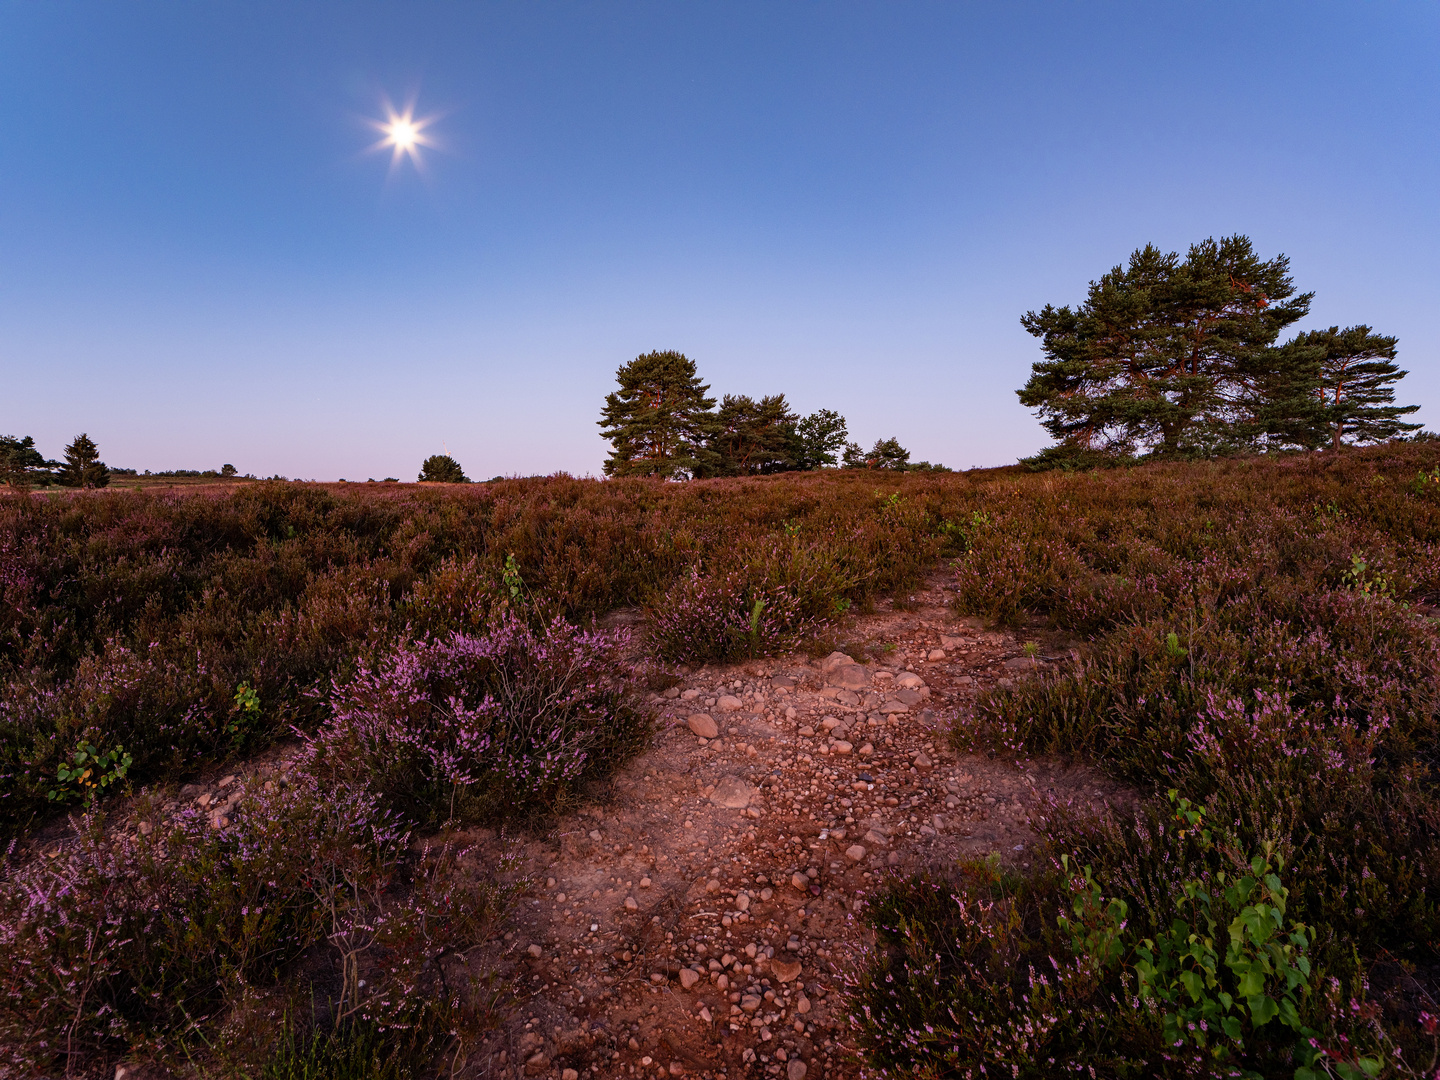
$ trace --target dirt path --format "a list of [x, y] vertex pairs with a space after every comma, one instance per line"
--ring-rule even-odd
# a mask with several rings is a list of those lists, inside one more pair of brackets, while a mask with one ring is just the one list
[[1021, 640], [949, 614], [939, 576], [902, 611], [886, 610], [857, 619], [850, 636], [859, 648], [812, 663], [799, 656], [684, 673], [680, 685], [653, 699], [666, 725], [653, 747], [616, 778], [611, 799], [563, 821], [549, 838], [529, 844], [525, 855], [541, 889], [527, 900], [507, 934], [503, 970], [523, 995], [509, 1026], [472, 1055], [470, 1067], [500, 1077], [783, 1076], [795, 1080], [859, 1075], [839, 988], [868, 938], [857, 913], [889, 872], [995, 852], [1023, 867], [1030, 858], [1029, 811], [1043, 794], [1099, 804], [1116, 793], [1088, 770], [1015, 766], [951, 753], [945, 737], [954, 717], [969, 710], [978, 689], [1047, 662], [1025, 657]]

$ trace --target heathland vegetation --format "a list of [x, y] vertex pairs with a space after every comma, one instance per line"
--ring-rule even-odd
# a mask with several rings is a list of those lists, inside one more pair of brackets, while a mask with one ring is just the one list
[[[953, 565], [957, 611], [1008, 624], [1050, 623], [1078, 640], [1068, 668], [992, 691], [954, 725], [965, 749], [1016, 758], [1061, 754], [1097, 762], [1136, 791], [1135, 816], [1097, 821], [1077, 807], [1052, 806], [1042, 821], [1051, 860], [1025, 877], [977, 864], [950, 878], [897, 879], [869, 911], [885, 945], [854, 991], [866, 1053], [887, 1070], [928, 1075], [1207, 1074], [1248, 1069], [1265, 1076], [1424, 1066], [1437, 967], [1434, 757], [1440, 680], [1440, 443], [1418, 441], [1358, 450], [1065, 474], [1005, 470], [957, 475], [846, 471], [676, 484], [535, 479], [459, 488], [332, 488], [271, 482], [181, 497], [122, 492], [0, 503], [1, 815], [14, 846], [0, 897], [0, 1039], [26, 1068], [65, 1070], [113, 1053], [196, 1054], [255, 1003], [304, 978], [351, 1043], [287, 1035], [292, 1054], [342, 1053], [356, 1040], [414, 1062], [451, 1044], [482, 1011], [482, 994], [444, 988], [443, 956], [490, 934], [508, 895], [501, 884], [450, 854], [417, 860], [409, 837], [455, 822], [525, 822], [570, 804], [646, 739], [638, 690], [668, 662], [731, 659], [804, 645], [880, 594], [906, 588], [941, 559]], [[297, 731], [310, 741], [283, 784], [256, 789], [222, 828], [198, 814], [145, 834], [104, 824], [122, 790], [143, 802], [207, 765], [239, 759]], [[40, 858], [35, 844], [60, 804], [89, 813], [62, 859]], [[638, 640], [591, 627], [590, 619], [621, 606], [646, 614]]]

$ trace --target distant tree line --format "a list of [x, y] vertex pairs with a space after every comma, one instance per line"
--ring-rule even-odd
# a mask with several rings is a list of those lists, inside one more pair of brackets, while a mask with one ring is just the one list
[[1309, 331], [1277, 345], [1281, 332], [1307, 315], [1314, 293], [1297, 294], [1285, 255], [1260, 260], [1249, 238], [1240, 235], [1193, 244], [1185, 258], [1148, 245], [1090, 285], [1086, 301], [1077, 308], [1048, 306], [1021, 318], [1024, 329], [1041, 340], [1044, 358], [1033, 365], [1031, 379], [1017, 392], [1022, 403], [1034, 409], [1056, 443], [1026, 462], [1035, 467], [1080, 467], [1137, 458], [1209, 457], [1227, 453], [1330, 447], [1392, 439], [1421, 426], [1402, 419], [1419, 408], [1394, 404], [1394, 384], [1407, 373], [1395, 365], [1397, 339], [1364, 325]]
[[23, 489], [34, 485], [45, 486], [52, 484], [69, 487], [90, 488], [103, 488], [110, 482], [111, 472], [100, 458], [97, 445], [83, 432], [64, 448], [64, 461], [46, 460], [36, 447], [33, 437], [0, 436], [0, 481], [12, 489]]
[[792, 411], [783, 393], [756, 398], [746, 395], [725, 395], [718, 403], [699, 377], [695, 363], [679, 351], [656, 351], [639, 356], [616, 371], [619, 388], [607, 396], [599, 424], [613, 448], [603, 467], [608, 477], [647, 476], [675, 479], [751, 476], [834, 467], [884, 469], [944, 469], [926, 462], [910, 463], [909, 454], [894, 437], [880, 440], [867, 452], [849, 439], [845, 418], [833, 410], [822, 409], [803, 417]]

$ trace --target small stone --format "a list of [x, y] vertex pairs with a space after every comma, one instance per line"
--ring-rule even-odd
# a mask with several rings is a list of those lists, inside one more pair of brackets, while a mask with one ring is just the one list
[[702, 1021], [707, 1024], [712, 1023], [713, 1017], [708, 1007], [702, 1005], [697, 1014]]
[[710, 894], [716, 893], [721, 889], [721, 884], [719, 880], [715, 878], [711, 878], [706, 882], [705, 891]]
[[916, 768], [924, 770], [932, 768], [935, 763], [922, 751], [915, 756], [913, 763]]
[[750, 896], [744, 892], [737, 893], [734, 903], [735, 909], [742, 912], [748, 911], [751, 901]]
[[808, 1071], [807, 1065], [801, 1060], [796, 1058], [789, 1061], [786, 1068], [786, 1072], [787, 1080], [804, 1080], [807, 1075]]
[[690, 716], [687, 720], [687, 725], [692, 732], [700, 738], [713, 739], [717, 737], [719, 733], [718, 725], [710, 715], [702, 713], [698, 713]]
[[588, 834], [589, 839], [597, 842], [601, 840], [602, 836], [599, 830], [591, 830]]
[[898, 688], [906, 688], [917, 689], [926, 685], [924, 681], [917, 673], [906, 671], [897, 675], [894, 681], [894, 685]]
[[208, 793], [204, 793], [195, 799], [195, 804], [202, 808], [207, 807], [211, 801], [211, 795]]
[[762, 1004], [762, 1000], [759, 996], [753, 995], [747, 995], [742, 998], [740, 1004], [741, 1008], [744, 1012], [752, 1014], [758, 1010]]
[[827, 656], [820, 664], [821, 673], [828, 674], [839, 667], [856, 663], [854, 659], [845, 653], [836, 651]]
[[870, 676], [864, 667], [854, 663], [840, 666], [829, 673], [828, 681], [831, 685], [852, 691], [864, 688], [870, 681]]
[[652, 972], [649, 978], [652, 984], [660, 985], [666, 982], [666, 975], [661, 972]]
[[854, 844], [847, 848], [845, 854], [851, 861], [858, 862], [862, 861], [865, 857], [867, 853], [866, 848], [858, 844]]
[[742, 809], [746, 807], [754, 796], [755, 792], [744, 780], [734, 776], [726, 776], [719, 781], [710, 797], [712, 803], [723, 808]]
[[850, 742], [842, 740], [837, 740], [831, 747], [832, 752], [841, 755], [847, 755], [852, 752], [853, 746]]
[[153, 831], [153, 826], [151, 822], [143, 820], [138, 823], [138, 831], [143, 836], [149, 836]]
[[886, 842], [885, 837], [873, 830], [869, 830], [865, 835], [863, 840], [873, 845], [882, 845]]
[[716, 703], [718, 708], [724, 712], [732, 712], [740, 710], [743, 706], [741, 699], [733, 695], [726, 694], [719, 697]]
[[680, 983], [685, 990], [690, 990], [701, 980], [701, 976], [699, 972], [687, 967], [681, 969], [679, 976]]
[[668, 1067], [669, 1074], [676, 1077], [683, 1075], [685, 1071], [684, 1064], [677, 1060], [671, 1061]]
[[897, 865], [900, 863], [901, 859], [899, 852], [892, 850], [887, 857], [887, 863], [890, 865]]
[[527, 1059], [524, 1069], [526, 1075], [533, 1076], [538, 1075], [546, 1070], [550, 1064], [548, 1056], [540, 1052]]
[[537, 959], [541, 958], [543, 954], [543, 949], [541, 945], [537, 943], [529, 945], [527, 951], [530, 956]]
[[884, 702], [881, 706], [879, 711], [883, 714], [890, 714], [905, 713], [909, 711], [909, 706], [902, 702], [892, 698]]
[[863, 757], [868, 757], [874, 754], [874, 747], [872, 743], [866, 742], [859, 748], [859, 754]]
[[806, 725], [799, 729], [798, 734], [804, 737], [813, 737], [815, 734], [815, 730], [812, 726]]
[[680, 694], [681, 700], [690, 701], [699, 697], [701, 692], [697, 689], [686, 689]]
[[807, 892], [810, 885], [810, 879], [803, 874], [797, 872], [793, 874], [790, 880], [791, 885], [795, 888]]
[[808, 998], [802, 993], [797, 1000], [796, 1008], [798, 1013], [802, 1014], [808, 1014], [811, 1009], [811, 1004]]
[[641, 878], [639, 885], [643, 889], [651, 888], [653, 884], [652, 880], [647, 876]]
[[927, 657], [929, 661], [940, 661], [946, 659], [946, 654], [943, 648], [931, 649]]
[[579, 1080], [579, 1075], [578, 1071], [572, 1068], [567, 1068], [562, 1071], [562, 1080]]
[[632, 911], [638, 910], [638, 903], [635, 898], [631, 896], [627, 896], [624, 902], [625, 910]]
[[771, 962], [771, 970], [780, 983], [788, 983], [799, 977], [802, 967], [801, 962], [797, 960], [789, 961], [776, 959]]

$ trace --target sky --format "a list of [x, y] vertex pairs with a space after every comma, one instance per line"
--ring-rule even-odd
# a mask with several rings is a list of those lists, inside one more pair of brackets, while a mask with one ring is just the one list
[[[1211, 235], [1249, 234], [1262, 258], [1288, 254], [1297, 286], [1317, 294], [1304, 328], [1365, 323], [1400, 338], [1401, 398], [1430, 429], [1440, 428], [1440, 6], [1433, 3], [630, 2], [570, 3], [0, 2], [0, 434], [32, 435], [48, 457], [84, 430], [110, 465], [152, 470], [236, 466], [242, 473], [323, 479], [413, 478], [425, 456], [448, 451], [471, 475], [598, 474], [608, 448], [595, 424], [618, 367], [650, 349], [684, 351], [716, 393], [785, 394], [796, 410], [837, 409], [861, 444], [896, 435], [914, 457], [962, 468], [1010, 463], [1048, 441], [1016, 396], [1040, 350], [1019, 323], [1026, 310], [1084, 300], [1086, 285], [1146, 243], [1177, 251]], [[394, 163], [373, 123], [412, 106], [433, 145]]]

